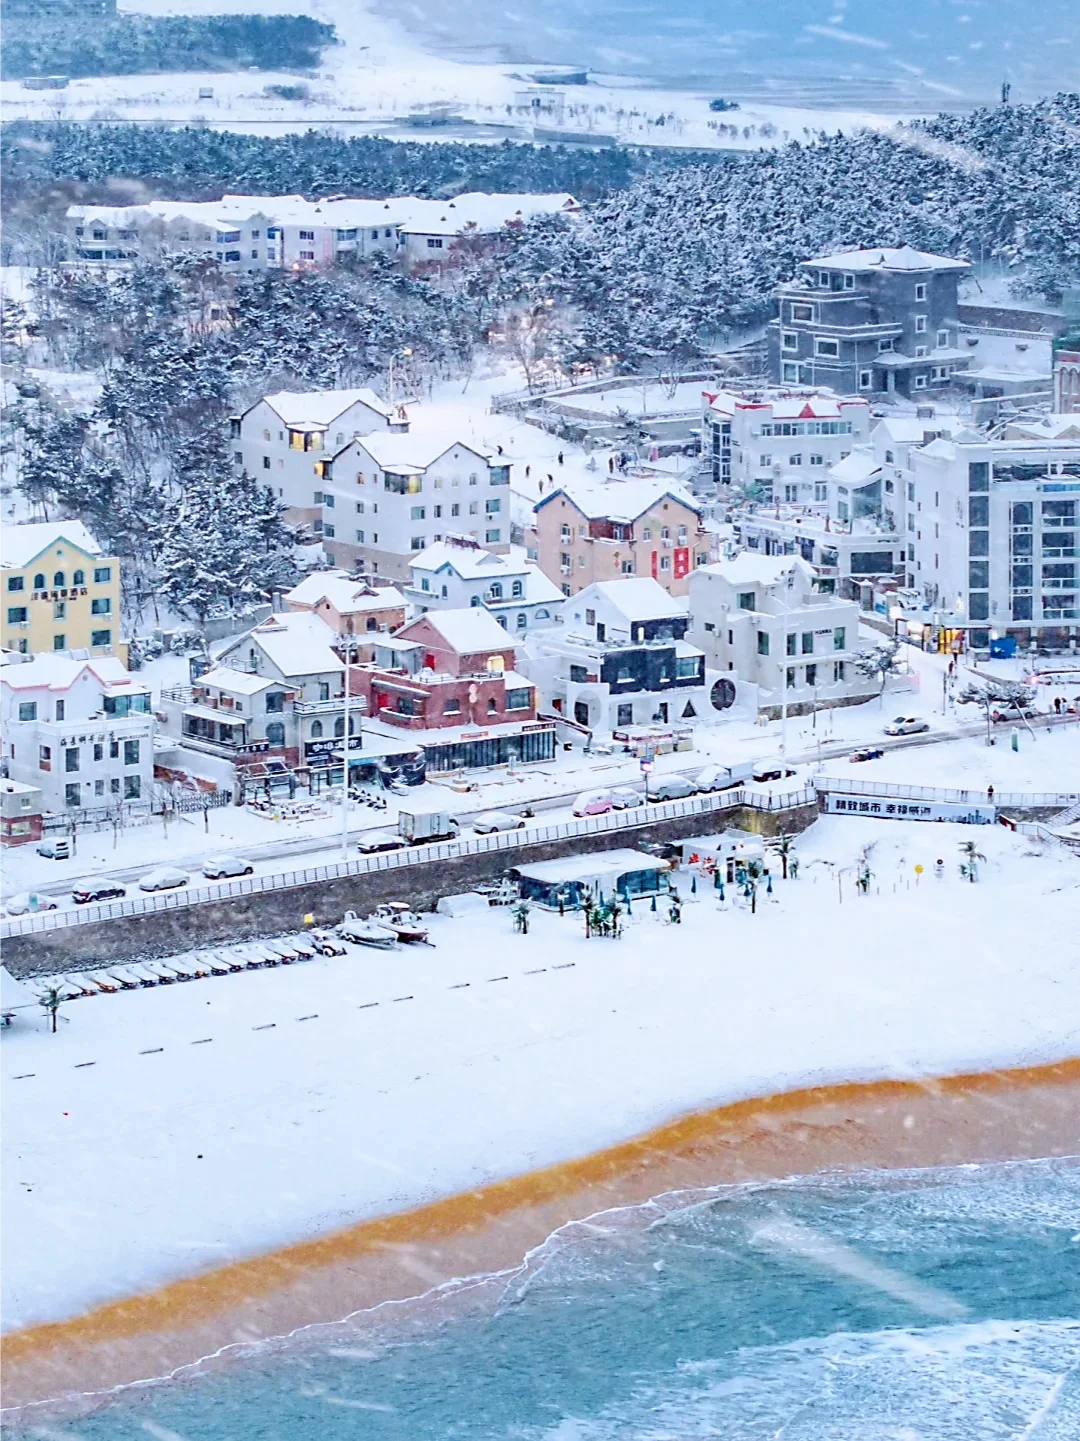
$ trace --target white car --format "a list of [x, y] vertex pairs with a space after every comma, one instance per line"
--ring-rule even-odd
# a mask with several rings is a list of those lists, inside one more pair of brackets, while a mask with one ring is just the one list
[[249, 862], [234, 855], [221, 855], [208, 859], [202, 869], [203, 876], [214, 879], [244, 876], [253, 874], [253, 865]]
[[621, 810], [636, 807], [644, 803], [644, 798], [640, 793], [629, 787], [614, 787], [609, 793], [614, 809]]
[[526, 818], [503, 811], [493, 811], [479, 815], [473, 820], [472, 827], [477, 834], [486, 834], [523, 828], [526, 824]]
[[164, 866], [155, 869], [146, 874], [138, 883], [141, 890], [149, 892], [153, 892], [186, 886], [190, 880], [188, 874], [174, 867]]
[[884, 733], [889, 736], [900, 736], [928, 732], [930, 728], [929, 722], [917, 717], [898, 717], [884, 727]]
[[50, 910], [57, 908], [57, 901], [50, 896], [36, 892], [22, 892], [11, 896], [6, 903], [6, 910], [9, 915], [16, 916]]

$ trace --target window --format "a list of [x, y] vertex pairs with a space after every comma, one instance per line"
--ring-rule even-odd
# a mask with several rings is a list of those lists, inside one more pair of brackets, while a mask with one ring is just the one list
[[426, 509], [422, 506], [415, 506], [411, 508], [410, 517], [412, 521], [424, 521], [426, 518]]
[[922, 301], [926, 299], [927, 291], [927, 287], [925, 283], [917, 283], [915, 287], [915, 301]]
[[490, 515], [499, 514], [501, 511], [501, 500], [497, 498], [495, 499], [488, 499], [485, 504], [485, 512]]
[[738, 593], [738, 608], [749, 611], [755, 610], [755, 591]]
[[315, 235], [313, 230], [300, 230], [298, 233], [298, 239], [301, 241], [314, 241]]
[[33, 579], [33, 590], [42, 590], [46, 588], [46, 576], [42, 573], [36, 573]]
[[913, 384], [915, 389], [922, 389], [927, 387], [927, 378], [925, 374], [915, 375]]
[[9, 607], [7, 611], [7, 620], [9, 624], [22, 624], [28, 621], [28, 607]]
[[110, 742], [110, 746], [109, 753], [110, 759], [118, 759], [120, 754], [120, 742], [113, 738]]
[[111, 597], [99, 597], [93, 599], [91, 603], [91, 615], [107, 615], [111, 614]]
[[797, 363], [789, 362], [783, 362], [781, 367], [782, 371], [782, 380], [786, 382], [798, 382], [799, 378], [799, 367]]
[[892, 338], [878, 340], [878, 353], [886, 353], [894, 350], [894, 343]]
[[506, 691], [506, 710], [525, 709], [529, 708], [531, 704], [531, 687], [522, 687]]
[[498, 707], [495, 699], [493, 697], [488, 699], [487, 706], [487, 713], [489, 716], [493, 716], [497, 714]]
[[669, 556], [663, 555], [660, 559], [660, 565], [659, 567], [662, 572], [670, 571], [671, 567], [671, 560]]
[[793, 467], [802, 467], [802, 456], [801, 452], [795, 452], [789, 458], [789, 465]]
[[815, 337], [815, 355], [824, 358], [839, 358], [839, 342], [833, 338]]
[[826, 482], [816, 482], [814, 486], [814, 499], [815, 503], [821, 503], [827, 501], [828, 488]]
[[793, 303], [791, 306], [791, 318], [793, 322], [812, 322], [815, 318], [815, 307], [811, 304], [805, 304]]
[[793, 632], [786, 634], [785, 641], [785, 655], [792, 656], [796, 654], [797, 642], [796, 634]]
[[365, 544], [365, 532], [362, 530], [356, 530], [356, 541], [360, 544]]
[[477, 501], [469, 502], [469, 508], [468, 513], [471, 515], [476, 515], [479, 511], [479, 504]]
[[460, 699], [454, 698], [450, 698], [445, 701], [443, 707], [443, 715], [456, 715], [461, 713], [461, 704]]
[[438, 519], [442, 518], [442, 505], [435, 505], [433, 508], [433, 518]]
[[846, 640], [846, 631], [845, 627], [835, 627], [833, 634], [833, 644], [834, 650], [840, 651], [845, 648]]
[[103, 567], [96, 567], [94, 570], [94, 583], [99, 584], [111, 582], [111, 567], [105, 566]]
[[39, 747], [39, 769], [43, 771], [51, 771], [51, 747], [43, 745]]
[[939, 348], [947, 347], [949, 343], [949, 333], [947, 329], [937, 330], [936, 343]]
[[759, 457], [759, 467], [764, 468], [770, 467], [772, 463], [772, 458], [771, 454], [761, 454]]
[[784, 351], [790, 351], [797, 352], [799, 347], [799, 336], [797, 332], [784, 332], [782, 336], [782, 347]]
[[569, 676], [571, 683], [580, 684], [586, 683], [587, 679], [587, 671], [585, 667], [580, 665], [571, 664], [569, 670]]
[[10, 592], [24, 591], [24, 578], [21, 576], [10, 576], [7, 581], [7, 590]]
[[99, 779], [94, 782], [94, 793], [95, 797], [103, 797], [105, 788], [103, 779]]
[[66, 649], [66, 636], [63, 634], [58, 634], [53, 637], [53, 647], [54, 651], [62, 651]]
[[423, 550], [425, 547], [425, 542], [424, 537], [420, 536], [411, 538], [410, 543], [410, 549], [415, 552]]
[[830, 276], [828, 272], [823, 271], [819, 273], [818, 279], [819, 287], [822, 288], [830, 288]]
[[873, 381], [872, 371], [867, 369], [859, 370], [858, 381], [859, 390], [868, 390], [872, 389]]
[[[969, 586], [975, 588], [989, 588], [989, 560], [974, 560], [969, 562]], [[1026, 569], [1023, 567], [1016, 567], [1015, 569]], [[1030, 571], [1030, 567], [1025, 568]], [[1027, 583], [1030, 584], [1030, 578]]]
[[489, 588], [490, 594], [490, 598], [494, 600], [502, 600], [502, 586], [501, 582], [496, 581], [491, 583]]
[[758, 632], [757, 639], [757, 654], [764, 656], [769, 656], [769, 637], [768, 632]]
[[55, 704], [55, 719], [58, 723], [65, 719], [65, 712], [66, 704], [64, 700], [58, 699]]
[[846, 662], [842, 661], [834, 662], [833, 669], [834, 682], [843, 682], [846, 677]]
[[677, 657], [676, 662], [676, 677], [684, 679], [695, 678], [699, 675], [698, 661], [697, 657], [689, 656], [687, 657]]
[[140, 798], [141, 792], [141, 777], [136, 774], [134, 775], [128, 775], [123, 778], [123, 792], [125, 800], [136, 800]]
[[78, 746], [73, 747], [69, 747], [65, 749], [65, 771], [69, 773], [80, 771], [80, 750]]
[[[66, 619], [66, 602], [62, 601], [57, 601], [53, 603], [53, 619]], [[94, 605], [98, 604], [95, 600]]]
[[633, 575], [634, 571], [634, 563], [633, 558], [623, 559], [621, 563], [621, 573], [624, 575]]
[[523, 630], [527, 628], [528, 621], [527, 614], [523, 612], [518, 612], [516, 619], [516, 625], [519, 630]]
[[119, 777], [113, 777], [110, 781], [110, 790], [113, 795], [119, 796], [121, 791], [121, 782]]
[[820, 466], [824, 464], [824, 457], [819, 454], [810, 454], [809, 461], [811, 466]]
[[69, 807], [79, 807], [81, 803], [81, 787], [79, 783], [69, 783], [65, 785], [65, 804]]
[[37, 718], [37, 706], [36, 702], [20, 702], [18, 709], [18, 717], [19, 721], [35, 721]]
[[969, 498], [969, 524], [973, 526], [985, 526], [989, 524], [989, 497], [976, 495]]
[[123, 760], [125, 766], [138, 765], [140, 758], [140, 741], [137, 739], [126, 739], [123, 744]]
[[972, 620], [989, 620], [989, 597], [987, 592], [971, 592], [969, 598], [969, 615]]
[[61, 571], [54, 572], [53, 581], [53, 588], [64, 588], [66, 585], [65, 572]]
[[100, 647], [106, 647], [111, 645], [111, 629], [94, 630], [91, 634], [91, 646], [95, 648]]
[[516, 580], [512, 582], [511, 591], [512, 598], [522, 598], [524, 593], [524, 586], [522, 580]]
[[812, 632], [804, 632], [801, 636], [801, 650], [802, 654], [812, 654], [814, 649], [814, 636]]
[[265, 701], [265, 709], [267, 713], [283, 713], [285, 706], [285, 692], [280, 692], [271, 691], [267, 693]]
[[926, 332], [927, 328], [927, 317], [924, 315], [919, 315], [915, 317], [915, 332], [920, 334]]
[[789, 668], [786, 672], [786, 688], [795, 688], [796, 680], [796, 672], [794, 668]]
[[443, 249], [443, 240], [440, 238], [427, 237], [427, 248], [432, 249]]
[[284, 723], [279, 721], [268, 722], [266, 729], [266, 738], [269, 745], [276, 747], [280, 747], [284, 746], [285, 740], [285, 730]]
[[806, 666], [805, 681], [805, 685], [813, 687], [816, 683], [817, 668], [816, 664], [810, 664]]
[[500, 543], [501, 531], [497, 529], [489, 530], [485, 530], [485, 543]]

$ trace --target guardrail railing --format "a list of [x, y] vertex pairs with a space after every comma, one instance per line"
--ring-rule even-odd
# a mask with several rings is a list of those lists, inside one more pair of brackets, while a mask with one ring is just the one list
[[513, 851], [529, 845], [631, 829], [656, 821], [694, 815], [708, 816], [744, 806], [770, 812], [816, 803], [817, 793], [812, 785], [781, 794], [753, 791], [744, 787], [693, 796], [683, 800], [655, 803], [600, 815], [420, 846], [267, 875], [237, 878], [214, 886], [189, 887], [89, 905], [75, 910], [56, 910], [9, 919], [0, 924], [0, 937], [7, 938], [143, 914], [175, 910], [215, 901], [395, 869], [401, 869], [464, 856], [501, 851]]

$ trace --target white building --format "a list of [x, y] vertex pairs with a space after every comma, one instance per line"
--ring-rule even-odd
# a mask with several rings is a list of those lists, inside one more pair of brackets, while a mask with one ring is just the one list
[[740, 681], [758, 686], [758, 709], [773, 718], [781, 714], [785, 699], [788, 712], [795, 715], [817, 708], [856, 703], [877, 692], [875, 683], [859, 676], [852, 662], [858, 647], [858, 605], [820, 591], [814, 568], [797, 556], [772, 556], [743, 552], [732, 559], [703, 567], [691, 574], [689, 640], [700, 647], [710, 670], [734, 672]]
[[149, 805], [153, 794], [155, 724], [149, 686], [129, 673], [118, 658], [75, 659], [57, 654], [41, 654], [22, 664], [9, 664], [0, 668], [0, 717], [3, 727], [3, 756], [10, 779], [40, 788], [47, 810], [55, 812], [116, 810], [117, 806]]
[[251, 475], [269, 485], [289, 511], [294, 522], [322, 523], [324, 494], [323, 478], [327, 460], [357, 435], [406, 429], [408, 424], [403, 407], [391, 407], [369, 388], [304, 392], [280, 392], [266, 396], [231, 421], [234, 461]]
[[711, 462], [713, 480], [718, 484], [745, 487], [758, 486], [767, 499], [824, 510], [827, 502], [827, 469], [869, 437], [869, 405], [865, 397], [837, 395], [829, 389], [792, 387], [742, 391], [703, 392], [702, 452]]
[[688, 725], [707, 714], [705, 663], [703, 652], [684, 638], [689, 624], [686, 599], [672, 596], [653, 578], [631, 578], [590, 584], [564, 603], [561, 626], [537, 630], [528, 635], [519, 667], [539, 688], [543, 708], [597, 734], [647, 731], [654, 727]]
[[406, 598], [418, 611], [484, 606], [506, 630], [520, 636], [540, 626], [552, 626], [563, 608], [562, 591], [518, 548], [502, 555], [483, 548], [477, 540], [451, 535], [422, 549], [411, 562], [412, 582], [402, 589]]
[[505, 550], [510, 544], [510, 463], [486, 450], [464, 442], [451, 432], [389, 433], [375, 432], [355, 438], [334, 454], [324, 474], [322, 530], [325, 548], [337, 564], [402, 583], [411, 579], [410, 562], [428, 546], [444, 540], [448, 534], [466, 535], [485, 547]]
[[124, 263], [142, 256], [183, 253], [210, 254], [226, 268], [239, 270], [296, 269], [330, 265], [347, 256], [385, 253], [415, 263], [442, 259], [461, 236], [495, 236], [507, 226], [519, 226], [537, 215], [578, 212], [578, 202], [569, 194], [491, 194], [473, 192], [442, 200], [413, 197], [370, 198], [339, 196], [310, 201], [299, 195], [253, 196], [226, 194], [220, 200], [203, 202], [155, 200], [132, 206], [72, 205], [67, 212], [68, 239], [73, 257], [82, 261]]
[[1080, 531], [1080, 439], [994, 438], [984, 431], [961, 430], [950, 439], [940, 438], [912, 450], [908, 458], [914, 522], [914, 585], [922, 592], [938, 626], [966, 634], [968, 644], [983, 649], [994, 638], [1012, 636], [1023, 646], [1034, 644], [1053, 650], [1076, 649], [1080, 634], [1080, 576], [1078, 542]]

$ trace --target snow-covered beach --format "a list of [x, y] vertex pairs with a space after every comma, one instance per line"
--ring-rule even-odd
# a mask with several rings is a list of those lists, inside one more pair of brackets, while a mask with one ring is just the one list
[[[597, 1152], [695, 1111], [837, 1082], [909, 1081], [1066, 1061], [1078, 1053], [1076, 941], [1080, 885], [1073, 856], [1000, 829], [825, 818], [799, 841], [800, 873], [750, 913], [700, 886], [677, 929], [645, 903], [620, 940], [584, 939], [579, 917], [535, 912], [528, 936], [516, 935], [506, 912], [432, 923], [433, 950], [376, 954], [72, 1003], [55, 1037], [33, 1020], [4, 1039], [4, 1109], [10, 1159], [5, 1169], [7, 1326], [29, 1330], [8, 1348], [13, 1401], [98, 1384], [168, 1371], [233, 1341], [347, 1313], [392, 1278], [391, 1294], [418, 1294], [447, 1274], [408, 1247], [351, 1301], [346, 1284], [318, 1282], [342, 1228], [459, 1195], [458, 1224], [483, 1225], [476, 1190]], [[1026, 1106], [1023, 1126], [997, 1106], [995, 1126], [957, 1142], [940, 1113], [926, 1155], [952, 1159], [1063, 1152], [1080, 1145], [1067, 1117]], [[885, 1136], [832, 1152], [769, 1137], [770, 1159], [738, 1145], [736, 1174], [792, 1174], [829, 1164], [894, 1164]], [[306, 1279], [270, 1260], [262, 1287], [214, 1286], [220, 1267], [305, 1241]], [[976, 886], [959, 877], [960, 844], [973, 837], [987, 858]], [[181, 1280], [168, 1303], [110, 1304]], [[854, 880], [864, 852], [874, 875], [869, 896], [857, 897]], [[505, 1263], [513, 1232], [499, 1256], [479, 1246], [472, 1269]], [[152, 1340], [165, 1315], [195, 1331]], [[267, 1298], [284, 1279], [294, 1283], [280, 1308]], [[47, 1324], [92, 1311], [71, 1333]], [[82, 1357], [65, 1381], [57, 1358]]]

